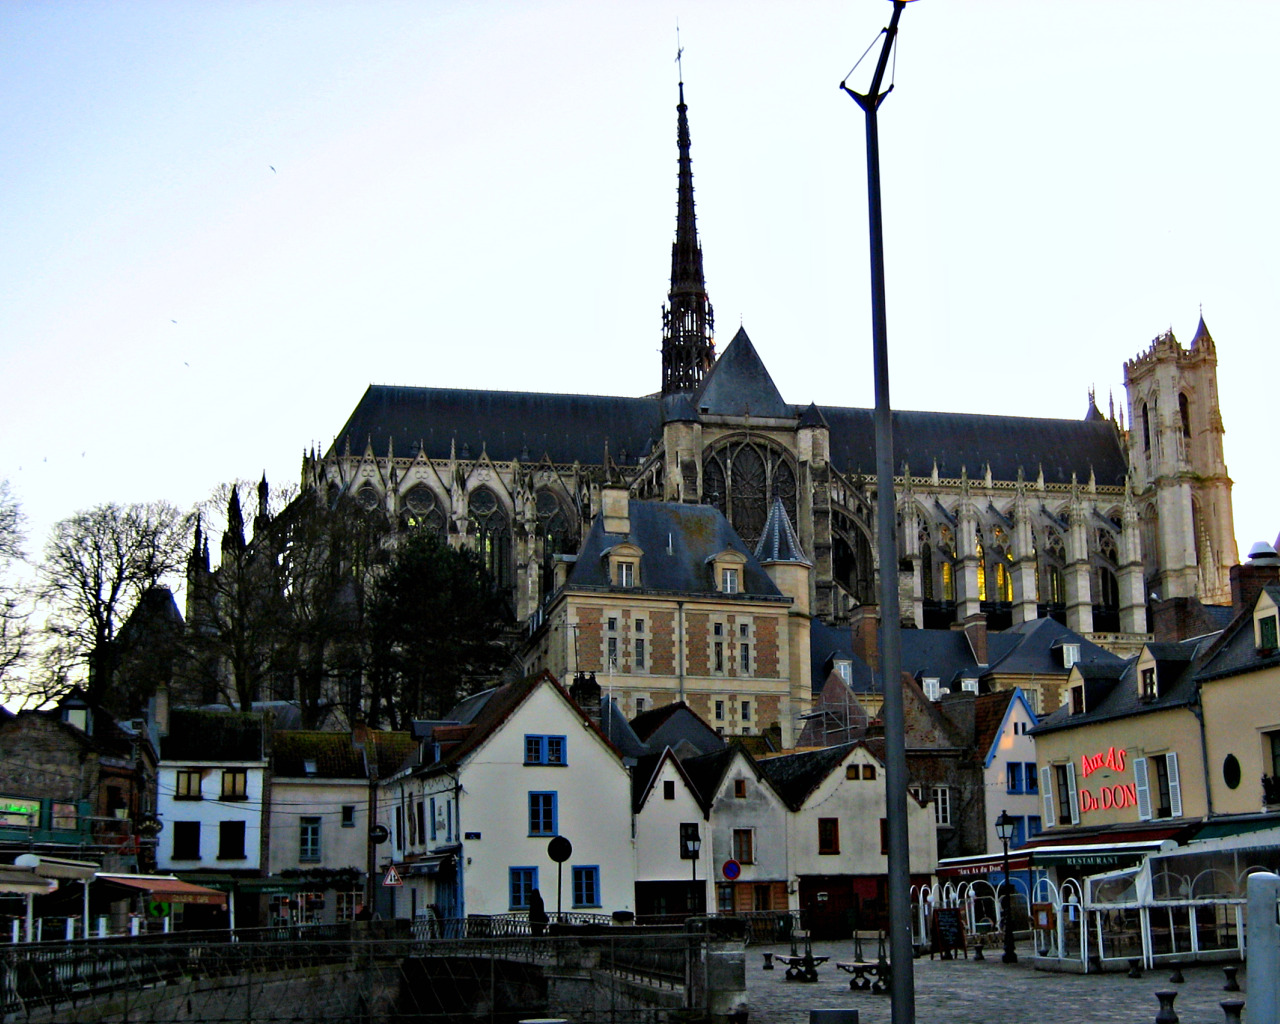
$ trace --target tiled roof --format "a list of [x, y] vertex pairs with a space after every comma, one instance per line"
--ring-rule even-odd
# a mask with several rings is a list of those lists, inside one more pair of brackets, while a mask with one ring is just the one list
[[[1198, 677], [1206, 680], [1253, 671], [1280, 665], [1280, 650], [1261, 654], [1254, 644], [1253, 615], [1257, 600], [1238, 615], [1208, 651], [1204, 662], [1199, 668]], [[1272, 601], [1280, 606], [1280, 586], [1272, 584], [1262, 588]]]
[[[310, 777], [344, 779], [362, 779], [366, 777], [364, 761], [360, 752], [353, 746], [350, 732], [284, 731], [274, 734], [271, 759], [273, 774], [278, 777]], [[310, 761], [313, 767], [309, 772], [306, 767]]]

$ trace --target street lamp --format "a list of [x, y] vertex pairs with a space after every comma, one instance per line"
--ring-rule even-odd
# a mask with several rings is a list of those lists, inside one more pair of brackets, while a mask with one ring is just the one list
[[1014, 832], [1016, 819], [1007, 814], [1007, 810], [1003, 810], [994, 823], [999, 838], [1003, 845], [1004, 873], [1002, 884], [1003, 889], [1002, 908], [1004, 931], [1004, 951], [1002, 960], [1005, 964], [1018, 962], [1018, 958], [1014, 948], [1014, 938], [1011, 917], [1009, 882], [1010, 878], [1009, 844]]
[[696, 829], [684, 839], [686, 854], [691, 861], [692, 880], [691, 899], [691, 910], [698, 911], [700, 902], [697, 898], [696, 871], [697, 861], [701, 845], [700, 835]]

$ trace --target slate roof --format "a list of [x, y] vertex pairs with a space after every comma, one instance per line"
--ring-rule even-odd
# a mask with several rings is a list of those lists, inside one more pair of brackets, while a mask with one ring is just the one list
[[264, 719], [262, 714], [183, 708], [176, 708], [170, 712], [169, 734], [160, 739], [161, 758], [166, 760], [219, 762], [226, 761], [258, 761], [264, 759]]
[[[940, 477], [958, 479], [964, 469], [972, 479], [981, 475], [989, 462], [994, 479], [1015, 480], [1020, 468], [1027, 479], [1034, 479], [1042, 468], [1047, 483], [1070, 483], [1073, 473], [1082, 485], [1094, 471], [1098, 485], [1123, 487], [1127, 463], [1115, 431], [1108, 422], [897, 410], [893, 414], [893, 447], [896, 473], [906, 464], [914, 476], [929, 476], [936, 460]], [[823, 407], [823, 413], [830, 426], [830, 459], [841, 471], [871, 476], [876, 472], [873, 410], [867, 409]]]
[[1159, 694], [1152, 700], [1142, 700], [1138, 683], [1136, 657], [1118, 665], [1107, 663], [1079, 665], [1086, 689], [1085, 698], [1086, 712], [1071, 715], [1069, 701], [1044, 719], [1030, 733], [1038, 734], [1072, 728], [1107, 720], [1187, 706], [1195, 697], [1195, 658], [1209, 647], [1210, 639], [1198, 638], [1177, 644], [1150, 644], [1148, 648], [1158, 648], [1164, 657], [1157, 656]]
[[763, 531], [755, 550], [756, 557], [762, 562], [796, 562], [808, 565], [812, 564], [805, 556], [798, 538], [787, 514], [781, 498], [776, 496], [767, 517]]
[[407, 732], [370, 731], [369, 736], [369, 743], [372, 747], [378, 778], [385, 778], [401, 770], [417, 747], [411, 735]]
[[761, 759], [758, 763], [760, 771], [791, 810], [799, 810], [807, 798], [828, 775], [843, 762], [851, 750], [860, 744], [855, 742], [837, 746]]
[[752, 757], [734, 746], [726, 746], [723, 750], [682, 760], [682, 765], [695, 793], [704, 807], [711, 806], [722, 781], [735, 757], [741, 754], [759, 775], [759, 769]]
[[[1023, 622], [997, 634], [989, 634], [989, 672], [995, 674], [1063, 674], [1070, 670], [1064, 669], [1060, 655], [1053, 652], [1064, 643], [1077, 643], [1080, 649], [1079, 664], [1120, 664], [1123, 659], [1088, 640], [1051, 618], [1040, 618]], [[992, 648], [991, 641], [996, 636], [1001, 638], [1000, 648], [1005, 641], [1010, 643], [1009, 650], [999, 653]]]
[[391, 442], [398, 457], [413, 457], [421, 445], [429, 459], [448, 459], [456, 442], [456, 456], [463, 457], [464, 444], [474, 460], [484, 451], [494, 460], [538, 461], [547, 454], [554, 463], [602, 464], [606, 441], [614, 461], [633, 460], [648, 452], [662, 435], [662, 406], [659, 398], [632, 398], [370, 385], [334, 441], [334, 454], [342, 454], [349, 441], [352, 454], [361, 455], [370, 440], [376, 457], [384, 457]]
[[831, 627], [816, 616], [811, 619], [810, 638], [811, 684], [814, 696], [821, 692], [829, 675], [834, 660], [846, 660], [851, 662], [851, 674], [850, 689], [858, 693], [878, 692], [879, 686], [868, 665], [854, 654], [849, 627]]
[[567, 586], [609, 587], [608, 566], [602, 557], [608, 549], [627, 540], [642, 549], [639, 578], [641, 591], [652, 590], [692, 593], [716, 593], [707, 559], [730, 548], [746, 556], [740, 584], [743, 595], [749, 597], [782, 597], [781, 593], [721, 513], [712, 506], [631, 500], [629, 504], [630, 533], [625, 536], [605, 533], [602, 515], [595, 519], [567, 581]]
[[[271, 759], [273, 774], [278, 777], [299, 778], [361, 779], [367, 778], [362, 753], [353, 746], [350, 734], [345, 732], [288, 731], [276, 734], [273, 738]], [[308, 772], [306, 767], [307, 761], [314, 762], [314, 771]]]
[[682, 700], [641, 713], [631, 720], [629, 727], [648, 752], [656, 753], [667, 747], [678, 749], [682, 744], [693, 747], [701, 753], [708, 753], [724, 749], [725, 743], [722, 737]]
[[[740, 330], [708, 373], [694, 407], [655, 395], [638, 398], [370, 385], [336, 437], [330, 454], [362, 454], [369, 442], [377, 458], [385, 457], [392, 442], [397, 456], [413, 457], [421, 444], [428, 457], [439, 460], [456, 457], [477, 459], [484, 450], [494, 460], [540, 461], [545, 456], [556, 464], [602, 465], [606, 446], [618, 464], [633, 464], [660, 443], [664, 421], [696, 419], [703, 407], [711, 414], [793, 418], [805, 427], [825, 423], [830, 431], [830, 459], [838, 470], [852, 475], [876, 473], [873, 410], [856, 408], [786, 404], [745, 331]], [[1015, 480], [1020, 469], [1028, 480], [1042, 471], [1048, 483], [1087, 482], [1092, 470], [1099, 486], [1123, 486], [1126, 472], [1125, 456], [1115, 429], [1107, 420], [1077, 420], [897, 410], [893, 415], [894, 451], [898, 472], [905, 463], [917, 477], [931, 474], [935, 460], [941, 477], [980, 476], [988, 463], [996, 480]]]
[[777, 418], [793, 418], [795, 414], [791, 406], [784, 401], [759, 355], [744, 329], [740, 327], [734, 337], [705, 377], [694, 404], [701, 415], [750, 416]]
[[639, 812], [662, 764], [669, 759], [678, 773], [682, 776], [699, 805], [705, 811], [709, 809], [709, 804], [697, 790], [681, 762], [669, 747], [646, 755], [640, 758], [631, 773], [633, 814]]
[[[1256, 600], [1237, 617], [1208, 652], [1198, 674], [1201, 679], [1210, 680], [1280, 665], [1280, 651], [1274, 651], [1267, 655], [1260, 654], [1254, 645], [1253, 616]], [[1273, 601], [1280, 605], [1280, 585], [1273, 584], [1261, 588]]]

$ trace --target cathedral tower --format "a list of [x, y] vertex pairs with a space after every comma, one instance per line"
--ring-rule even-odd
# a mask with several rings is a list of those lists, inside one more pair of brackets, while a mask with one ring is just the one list
[[662, 394], [693, 393], [697, 390], [714, 359], [714, 326], [713, 311], [707, 296], [703, 272], [702, 253], [698, 242], [694, 206], [688, 120], [681, 79], [679, 84], [678, 123], [678, 148], [679, 154], [677, 230], [672, 249], [671, 280], [667, 306], [663, 309], [662, 378]]
[[1162, 599], [1194, 596], [1207, 603], [1230, 604], [1229, 568], [1238, 562], [1231, 502], [1231, 485], [1223, 455], [1223, 426], [1217, 393], [1216, 348], [1202, 317], [1189, 348], [1184, 349], [1170, 330], [1153, 341], [1148, 350], [1125, 364], [1125, 381], [1130, 406], [1129, 461], [1139, 512], [1147, 584]]

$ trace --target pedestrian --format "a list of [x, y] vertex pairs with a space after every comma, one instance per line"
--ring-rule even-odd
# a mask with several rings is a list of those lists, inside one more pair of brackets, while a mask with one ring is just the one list
[[538, 937], [544, 934], [549, 918], [545, 908], [544, 902], [539, 890], [535, 888], [530, 892], [528, 916], [533, 936]]

